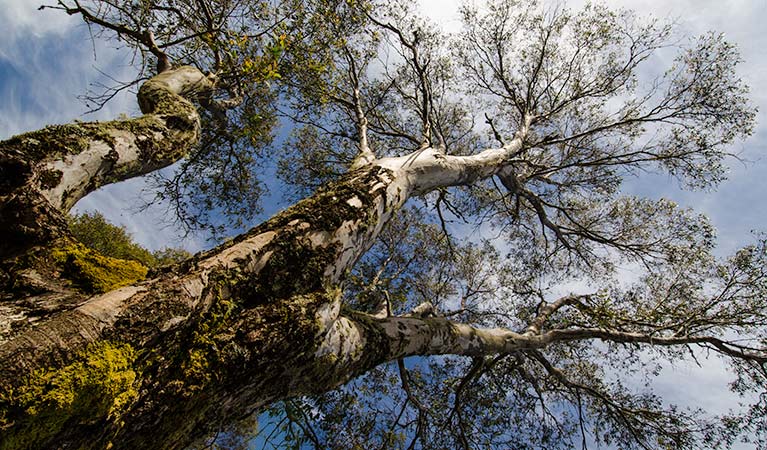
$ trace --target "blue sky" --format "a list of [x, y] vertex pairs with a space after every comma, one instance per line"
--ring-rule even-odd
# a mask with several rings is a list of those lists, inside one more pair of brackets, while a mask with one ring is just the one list
[[[0, 29], [5, 30], [0, 50], [0, 137], [6, 137], [54, 123], [64, 123], [73, 120], [98, 120], [114, 118], [121, 113], [132, 115], [137, 112], [135, 97], [129, 93], [117, 97], [102, 110], [94, 114], [84, 114], [88, 108], [76, 97], [85, 92], [91, 83], [107, 81], [97, 71], [103, 71], [118, 79], [129, 79], [132, 71], [129, 55], [115, 51], [110, 43], [91, 43], [87, 29], [80, 20], [57, 11], [37, 11], [38, 0], [0, 0]], [[752, 139], [732, 147], [746, 162], [731, 160], [729, 179], [716, 192], [690, 192], [679, 189], [674, 181], [663, 175], [652, 175], [626, 184], [627, 193], [671, 198], [708, 215], [719, 230], [720, 254], [728, 254], [751, 239], [750, 230], [759, 230], [767, 221], [767, 203], [761, 197], [767, 190], [767, 162], [764, 158], [767, 141], [767, 126], [759, 125]], [[767, 89], [759, 85], [767, 76], [767, 35], [761, 32], [763, 22], [767, 17], [767, 2], [762, 0], [742, 1], [712, 1], [678, 0], [671, 2], [656, 0], [613, 0], [609, 4], [622, 5], [643, 13], [676, 18], [683, 32], [693, 35], [710, 30], [722, 31], [728, 39], [738, 44], [744, 60], [740, 73], [752, 88], [751, 98], [756, 105], [761, 106], [758, 121], [764, 125], [767, 111]], [[194, 251], [209, 244], [199, 237], [178, 242], [173, 228], [156, 229], [158, 219], [164, 215], [161, 206], [143, 214], [137, 214], [134, 208], [143, 183], [139, 180], [133, 180], [100, 190], [77, 204], [77, 210], [99, 209], [112, 220], [125, 225], [139, 242], [153, 249], [180, 244]], [[424, 9], [448, 28], [458, 27], [452, 1], [423, 0]], [[581, 1], [569, 1], [576, 8]]]
[[[0, 0], [0, 29], [4, 29], [0, 45], [0, 139], [55, 123], [65, 123], [76, 119], [89, 121], [116, 118], [120, 113], [135, 114], [137, 110], [133, 95], [120, 95], [96, 114], [83, 115], [88, 108], [76, 98], [88, 89], [89, 84], [100, 81], [99, 69], [118, 79], [131, 79], [130, 55], [113, 50], [110, 43], [91, 43], [87, 29], [78, 18], [55, 11], [37, 11], [40, 2], [33, 0]], [[626, 184], [625, 192], [657, 198], [667, 197], [708, 215], [719, 231], [719, 255], [725, 255], [752, 241], [751, 230], [767, 230], [767, 136], [767, 33], [762, 32], [767, 17], [767, 0], [615, 0], [607, 3], [637, 10], [641, 14], [653, 14], [660, 17], [675, 17], [684, 33], [693, 35], [712, 30], [723, 32], [727, 39], [737, 44], [744, 60], [739, 73], [752, 88], [751, 99], [759, 108], [758, 123], [754, 136], [732, 148], [745, 162], [731, 160], [729, 179], [714, 192], [689, 192], [680, 190], [675, 181], [663, 175], [650, 175]], [[76, 207], [78, 211], [98, 209], [114, 222], [124, 225], [140, 243], [152, 249], [180, 245], [194, 252], [210, 245], [201, 237], [191, 237], [180, 242], [174, 229], [156, 225], [165, 214], [161, 207], [139, 214], [134, 210], [143, 184], [142, 180], [131, 180], [103, 189], [82, 200]], [[666, 396], [685, 403], [697, 398], [698, 405], [711, 410], [724, 410], [734, 404], [734, 398], [723, 388], [728, 378], [716, 361], [707, 361], [703, 368], [683, 367], [664, 371], [657, 385]], [[451, 1], [421, 0], [428, 12], [451, 29], [457, 26]], [[680, 377], [697, 380], [678, 389]], [[566, 5], [577, 7], [582, 1], [568, 1]]]
[[[6, 137], [54, 123], [64, 123], [73, 120], [100, 120], [113, 118], [121, 113], [136, 114], [135, 97], [129, 93], [119, 96], [98, 113], [83, 115], [88, 108], [76, 97], [85, 92], [91, 83], [105, 80], [97, 71], [103, 71], [118, 79], [129, 79], [132, 72], [130, 55], [114, 51], [111, 43], [91, 42], [87, 29], [80, 20], [57, 11], [37, 11], [38, 0], [0, 0], [0, 23], [5, 31], [0, 47], [0, 137]], [[764, 158], [767, 141], [767, 126], [758, 126], [753, 137], [733, 148], [746, 162], [731, 160], [729, 179], [714, 192], [691, 192], [678, 189], [676, 182], [663, 175], [651, 175], [626, 184], [626, 193], [671, 198], [708, 215], [719, 230], [719, 254], [728, 254], [751, 239], [750, 230], [767, 229], [767, 202], [762, 201], [762, 194], [767, 192], [767, 163]], [[763, 22], [767, 17], [767, 2], [760, 0], [745, 1], [679, 0], [668, 2], [657, 0], [612, 0], [609, 4], [625, 6], [644, 14], [676, 18], [685, 33], [693, 35], [712, 30], [723, 32], [727, 39], [737, 43], [744, 59], [739, 73], [752, 88], [752, 101], [761, 106], [758, 120], [760, 124], [767, 123], [767, 89], [760, 86], [761, 81], [767, 79], [767, 34], [761, 32]], [[200, 237], [178, 241], [176, 231], [166, 227], [157, 229], [157, 221], [165, 214], [161, 207], [140, 215], [135, 212], [136, 198], [144, 184], [139, 180], [131, 180], [93, 194], [79, 203], [76, 210], [99, 209], [112, 220], [125, 225], [138, 241], [153, 249], [169, 245], [181, 245], [196, 251], [208, 244]], [[422, 0], [425, 10], [448, 28], [457, 28], [454, 1]], [[565, 2], [575, 8], [582, 2], [578, 0]]]

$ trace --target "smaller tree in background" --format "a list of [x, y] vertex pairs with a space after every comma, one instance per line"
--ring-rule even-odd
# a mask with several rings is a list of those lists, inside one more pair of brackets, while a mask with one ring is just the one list
[[82, 243], [103, 255], [115, 258], [137, 261], [148, 267], [157, 267], [177, 263], [190, 257], [191, 253], [182, 249], [169, 247], [152, 252], [135, 242], [130, 234], [124, 226], [118, 226], [111, 223], [99, 212], [87, 213], [72, 216], [69, 220], [70, 229], [75, 237]]

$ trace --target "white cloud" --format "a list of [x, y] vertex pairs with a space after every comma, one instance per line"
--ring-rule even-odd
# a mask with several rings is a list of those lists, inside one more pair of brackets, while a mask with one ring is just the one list
[[113, 118], [118, 112], [129, 112], [135, 109], [135, 99], [130, 95], [119, 96], [99, 113], [83, 117], [88, 108], [76, 96], [85, 93], [92, 83], [105, 80], [98, 70], [120, 79], [129, 79], [135, 71], [130, 65], [129, 55], [119, 52], [102, 42], [92, 42], [86, 26], [82, 22], [59, 11], [50, 10], [38, 11], [35, 2], [0, 0], [0, 21], [5, 27], [0, 47], [0, 70], [2, 74], [0, 89], [4, 101], [0, 108], [0, 137], [5, 137], [53, 123], [69, 122], [75, 119], [90, 120]]
[[455, 32], [459, 31], [461, 26], [459, 14], [458, 14], [460, 2], [449, 0], [420, 0], [419, 3], [420, 10], [432, 20], [437, 23], [447, 32]]
[[39, 36], [49, 34], [55, 34], [62, 35], [75, 25], [82, 22], [75, 17], [70, 16], [58, 11], [38, 11], [39, 6], [52, 4], [55, 2], [48, 2], [28, 0], [0, 0], [0, 10], [2, 14], [4, 27], [4, 38], [10, 36], [14, 37], [22, 34]]

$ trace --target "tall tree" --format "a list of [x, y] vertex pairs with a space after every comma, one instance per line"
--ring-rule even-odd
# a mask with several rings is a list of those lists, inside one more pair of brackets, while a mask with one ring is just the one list
[[[680, 43], [668, 25], [592, 4], [577, 12], [532, 2], [499, 1], [463, 9], [463, 32], [447, 37], [401, 2], [383, 4], [356, 0], [269, 1], [209, 0], [61, 0], [50, 8], [81, 16], [90, 27], [139, 52], [140, 118], [49, 127], [0, 142], [0, 281], [0, 448], [181, 448], [243, 416], [284, 400], [285, 439], [333, 448], [463, 448], [568, 447], [591, 439], [625, 448], [721, 446], [744, 433], [763, 443], [767, 368], [767, 249], [763, 240], [720, 262], [711, 255], [715, 233], [705, 218], [674, 204], [620, 195], [621, 181], [649, 170], [664, 170], [694, 189], [721, 183], [729, 145], [751, 133], [755, 117], [737, 73], [738, 51], [715, 33]], [[276, 164], [283, 179], [302, 200], [237, 237], [176, 265], [150, 271], [136, 262], [107, 257], [79, 243], [67, 228], [66, 213], [78, 200], [104, 184], [154, 172], [180, 160], [176, 176], [159, 180], [159, 196], [172, 204], [186, 227], [217, 226], [216, 214], [223, 211], [236, 223], [251, 218], [264, 187], [254, 172], [262, 164]], [[655, 360], [694, 359], [701, 350], [721, 355], [737, 376], [733, 389], [755, 400], [741, 416], [717, 417], [679, 409], [625, 383], [615, 370], [638, 370], [652, 377]], [[449, 222], [460, 219], [483, 224], [495, 238], [466, 242]], [[271, 139], [279, 122], [291, 124], [292, 135], [279, 147]], [[557, 296], [557, 286], [574, 281], [596, 288]], [[658, 52], [677, 54], [671, 66], [655, 72]], [[636, 267], [636, 281], [619, 280], [616, 266]], [[406, 362], [407, 356], [443, 356]]]

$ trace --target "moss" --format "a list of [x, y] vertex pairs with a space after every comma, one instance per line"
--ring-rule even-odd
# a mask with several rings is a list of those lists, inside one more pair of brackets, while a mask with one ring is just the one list
[[88, 248], [81, 244], [72, 244], [52, 249], [51, 255], [56, 264], [61, 268], [61, 276], [70, 281], [86, 293], [101, 293], [139, 281], [144, 279], [148, 271], [147, 267], [136, 261], [118, 259], [104, 256], [95, 251]]
[[[362, 233], [377, 220], [373, 206], [375, 198], [382, 193], [370, 189], [378, 183], [385, 190], [386, 168], [367, 168], [349, 173], [325, 189], [287, 209], [260, 226], [210, 252], [220, 252], [225, 248], [251, 236], [273, 230], [280, 232], [262, 251], [272, 253], [256, 279], [248, 280], [235, 287], [238, 291], [238, 296], [247, 300], [249, 306], [265, 303], [322, 290], [328, 268], [334, 265], [340, 251], [339, 244], [316, 248], [307, 237], [313, 232], [335, 233], [346, 221], [354, 221], [360, 224], [358, 232]], [[309, 224], [307, 229], [292, 228], [290, 224]], [[360, 207], [352, 205], [357, 203], [364, 205]], [[203, 258], [204, 254], [197, 257]]]
[[[247, 366], [237, 364], [234, 360], [249, 360], [244, 354], [248, 352], [231, 339], [236, 333], [238, 306], [231, 298], [228, 289], [229, 280], [224, 271], [211, 273], [209, 286], [203, 295], [209, 303], [207, 307], [188, 319], [190, 326], [181, 328], [178, 333], [169, 333], [166, 338], [150, 351], [141, 356], [141, 370], [152, 383], [152, 401], [165, 405], [161, 414], [155, 417], [153, 428], [162, 437], [160, 442], [176, 442], [187, 439], [190, 434], [199, 433], [200, 428], [220, 418], [217, 411], [222, 405], [213, 399], [220, 399], [220, 391], [230, 377], [241, 383]], [[124, 436], [130, 443], [129, 448], [151, 448], [152, 442], [140, 437]], [[241, 371], [230, 369], [236, 365]]]
[[187, 100], [181, 96], [168, 90], [167, 83], [155, 80], [149, 80], [141, 86], [139, 90], [138, 99], [141, 111], [145, 114], [177, 114], [181, 111], [191, 111], [196, 113], [194, 106]]
[[202, 389], [212, 380], [211, 369], [211, 358], [215, 356], [215, 352], [208, 349], [198, 348], [193, 348], [188, 350], [188, 356], [184, 361], [182, 366], [183, 380], [177, 380], [181, 383], [174, 383], [175, 386], [183, 388], [184, 393], [188, 395], [194, 392]]
[[[189, 150], [187, 143], [188, 138], [184, 137], [177, 139], [173, 132], [178, 130], [172, 128], [179, 120], [171, 120], [167, 117], [163, 118], [153, 115], [149, 115], [114, 123], [114, 129], [127, 131], [136, 135], [136, 144], [142, 156], [142, 160], [145, 164], [152, 162], [159, 164], [176, 161], [186, 155]], [[183, 125], [183, 131], [191, 131], [185, 129], [190, 125]]]
[[324, 274], [328, 267], [333, 265], [339, 250], [339, 244], [316, 248], [308, 241], [297, 235], [298, 233], [286, 232], [268, 246], [268, 250], [273, 252], [265, 266], [261, 270], [254, 280], [247, 279], [233, 287], [238, 293], [238, 297], [243, 298], [248, 306], [266, 303], [271, 303], [297, 295], [305, 294], [323, 289]]
[[49, 189], [53, 188], [59, 184], [62, 178], [63, 174], [60, 170], [45, 170], [40, 175], [40, 184], [43, 189]]
[[[312, 230], [323, 231], [335, 231], [344, 221], [355, 220], [360, 220], [368, 225], [376, 220], [370, 213], [373, 199], [382, 193], [378, 191], [385, 190], [390, 170], [376, 166], [364, 168], [347, 173], [334, 182], [323, 188], [310, 197], [295, 204], [253, 229], [234, 238], [207, 252], [199, 254], [197, 258], [203, 258], [207, 255], [219, 252], [248, 238], [272, 230], [281, 230], [288, 224], [295, 221], [309, 223]], [[363, 208], [354, 207], [347, 202], [356, 197], [362, 203]], [[377, 191], [369, 191], [375, 184], [381, 184]]]
[[117, 420], [129, 407], [139, 394], [136, 388], [138, 376], [134, 368], [137, 353], [130, 345], [102, 342], [92, 344], [77, 354], [69, 364], [57, 369], [43, 369], [33, 372], [25, 382], [15, 389], [0, 394], [0, 429], [9, 428], [8, 433], [0, 438], [0, 450], [26, 448], [45, 448], [49, 441], [61, 432], [66, 432], [66, 426], [89, 425], [108, 420]]
[[213, 380], [218, 378], [217, 368], [221, 367], [222, 351], [217, 335], [226, 330], [230, 319], [238, 306], [230, 298], [227, 291], [227, 281], [223, 278], [211, 282], [208, 295], [212, 297], [213, 301], [209, 308], [202, 313], [191, 330], [188, 339], [189, 344], [181, 347], [185, 349], [180, 356], [178, 363], [179, 369], [176, 375], [176, 379], [170, 384], [175, 387], [178, 393], [187, 396], [206, 387]]
[[[196, 117], [198, 117], [195, 108], [188, 109], [186, 104], [176, 101], [176, 109], [172, 114], [164, 115], [150, 114], [128, 120], [111, 122], [112, 129], [130, 132], [137, 137], [135, 142], [141, 153], [142, 164], [151, 164], [162, 166], [177, 161], [186, 155], [190, 148], [190, 143], [194, 138], [197, 127]], [[120, 171], [115, 171], [112, 177], [119, 180], [121, 176]]]
[[[112, 134], [114, 130], [122, 130], [132, 132], [139, 137], [136, 143], [140, 149], [146, 163], [154, 162], [161, 165], [176, 161], [188, 151], [189, 133], [195, 134], [197, 112], [191, 104], [172, 94], [167, 94], [175, 97], [174, 102], [163, 103], [166, 116], [149, 115], [127, 120], [103, 122], [78, 123], [48, 126], [42, 129], [18, 135], [4, 141], [0, 141], [0, 146], [5, 154], [1, 165], [6, 166], [9, 173], [19, 172], [19, 170], [11, 171], [12, 166], [18, 166], [20, 161], [28, 163], [59, 159], [63, 156], [79, 154], [88, 148], [93, 141], [102, 141], [114, 150], [116, 142]], [[57, 181], [55, 173], [43, 176], [43, 188]], [[120, 181], [119, 173], [104, 180], [104, 182]], [[20, 182], [7, 182], [0, 182], [0, 189], [4, 189], [4, 184], [20, 186]], [[28, 167], [21, 167], [27, 174]]]
[[[175, 378], [170, 384], [179, 395], [186, 397], [208, 387], [220, 388], [230, 383], [239, 384], [241, 376], [258, 368], [259, 364], [268, 361], [272, 364], [285, 365], [286, 370], [292, 367], [301, 367], [313, 359], [318, 343], [316, 338], [321, 329], [316, 316], [317, 308], [335, 299], [339, 292], [333, 289], [292, 296], [286, 299], [248, 309], [242, 309], [230, 300], [225, 287], [219, 287], [213, 304], [200, 318], [187, 339], [189, 343], [180, 345], [183, 350], [178, 361]], [[279, 369], [273, 373], [282, 373]]]
[[360, 327], [367, 343], [365, 350], [365, 358], [368, 362], [364, 362], [360, 365], [370, 367], [386, 361], [391, 353], [390, 345], [391, 341], [382, 327], [379, 319], [374, 318], [368, 314], [357, 311], [343, 304], [340, 315], [347, 317]]
[[[296, 219], [302, 219], [312, 223], [314, 229], [335, 230], [346, 220], [361, 220], [368, 219], [371, 203], [374, 197], [380, 194], [379, 192], [370, 192], [371, 187], [377, 184], [389, 170], [379, 167], [372, 167], [350, 172], [334, 183], [319, 191], [311, 197], [300, 202], [291, 207], [278, 216], [279, 221], [290, 221]], [[361, 201], [363, 208], [353, 206], [347, 202], [355, 197]], [[380, 187], [385, 190], [385, 182]]]
[[78, 154], [85, 150], [93, 140], [99, 140], [113, 146], [115, 142], [113, 137], [107, 131], [110, 127], [110, 122], [100, 123], [94, 122], [92, 123], [77, 123], [62, 125], [54, 125], [38, 130], [12, 137], [0, 144], [3, 148], [15, 150], [23, 155], [26, 161], [40, 161], [63, 155], [71, 155]]

